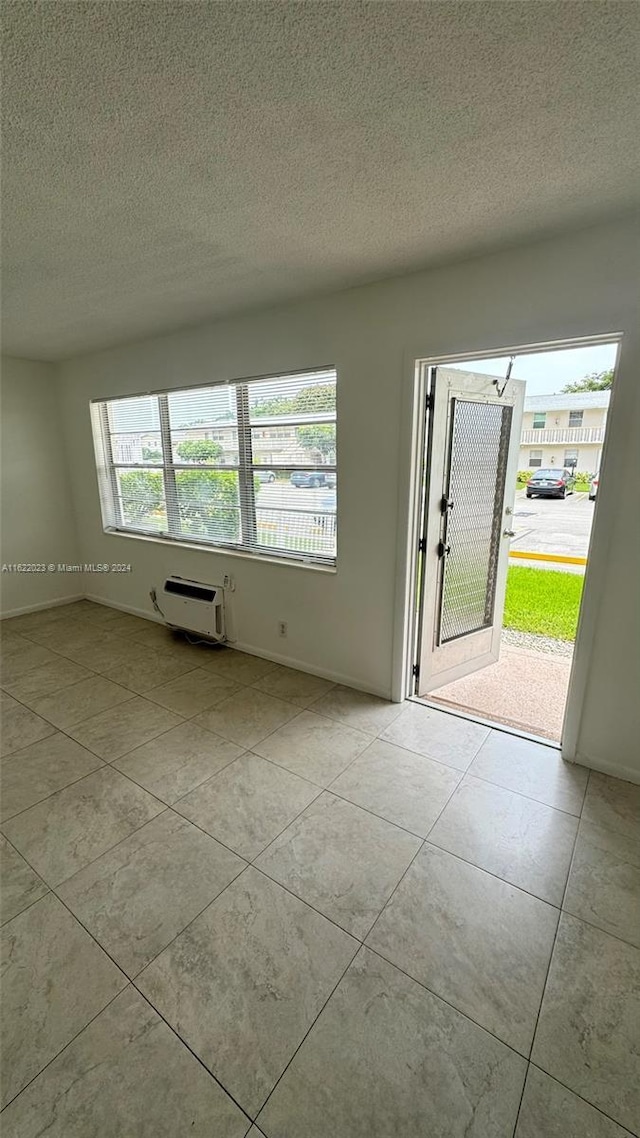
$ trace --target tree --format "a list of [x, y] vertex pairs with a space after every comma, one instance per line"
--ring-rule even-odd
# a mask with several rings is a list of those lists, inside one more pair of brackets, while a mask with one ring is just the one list
[[335, 387], [333, 384], [319, 384], [303, 388], [294, 396], [277, 396], [253, 405], [252, 412], [255, 417], [293, 416], [328, 411], [336, 411]]
[[572, 383], [565, 385], [562, 389], [562, 393], [575, 393], [606, 390], [611, 389], [613, 381], [614, 373], [614, 369], [610, 369], [600, 372], [593, 372], [588, 374], [583, 378]]
[[214, 462], [223, 454], [223, 449], [220, 444], [207, 440], [201, 440], [187, 440], [177, 445], [176, 452], [183, 461], [201, 464]]
[[336, 441], [335, 434], [335, 426], [331, 424], [312, 424], [296, 428], [296, 433], [299, 444], [306, 449], [318, 451], [325, 459], [335, 454]]
[[298, 392], [294, 399], [294, 413], [298, 411], [303, 413], [329, 411], [335, 411], [336, 405], [335, 385], [330, 384], [307, 387]]
[[156, 449], [143, 446], [142, 449], [142, 458], [144, 462], [162, 462], [162, 452]]

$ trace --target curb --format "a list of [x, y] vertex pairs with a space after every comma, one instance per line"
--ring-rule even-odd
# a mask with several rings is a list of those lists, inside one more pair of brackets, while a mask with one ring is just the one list
[[568, 556], [557, 554], [549, 554], [537, 552], [510, 551], [509, 558], [516, 558], [579, 565], [587, 565], [587, 557], [580, 557]]

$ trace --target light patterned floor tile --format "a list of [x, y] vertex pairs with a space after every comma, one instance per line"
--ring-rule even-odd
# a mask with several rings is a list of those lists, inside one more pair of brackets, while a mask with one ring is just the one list
[[640, 948], [640, 840], [635, 841], [613, 830], [582, 821], [579, 829], [563, 908], [572, 914]]
[[628, 1131], [624, 1129], [536, 1067], [531, 1065], [528, 1072], [515, 1138], [632, 1138]]
[[319, 788], [286, 770], [247, 752], [174, 805], [177, 811], [246, 859], [252, 860], [319, 794]]
[[561, 904], [570, 864], [578, 822], [576, 817], [467, 775], [463, 782], [455, 792], [429, 835], [430, 842], [557, 906]]
[[48, 721], [3, 692], [0, 696], [0, 756], [6, 757], [54, 733], [54, 727]]
[[422, 984], [528, 1058], [559, 917], [558, 910], [487, 873], [427, 844], [416, 857], [367, 939], [367, 944]]
[[640, 832], [640, 786], [593, 771], [591, 771], [582, 816], [584, 821], [607, 827], [636, 841]]
[[138, 987], [248, 1113], [255, 1116], [355, 953], [356, 943], [346, 934], [251, 867], [238, 878], [137, 978]]
[[5, 835], [49, 885], [59, 884], [126, 837], [163, 810], [164, 805], [130, 780], [108, 766], [103, 767], [3, 824]]
[[353, 935], [364, 938], [422, 843], [419, 838], [325, 791], [258, 858], [256, 864], [268, 874]]
[[268, 660], [229, 648], [220, 648], [210, 652], [202, 664], [220, 677], [244, 685], [250, 685], [258, 681], [277, 668], [276, 664]]
[[526, 1069], [524, 1059], [372, 952], [363, 948], [338, 986], [256, 1122], [270, 1138], [326, 1138], [330, 1135], [342, 1138], [427, 1138], [512, 1138]]
[[189, 793], [231, 762], [244, 752], [243, 748], [189, 721], [181, 724], [146, 744], [135, 749], [113, 763], [115, 767], [167, 804], [172, 804]]
[[244, 1138], [250, 1122], [139, 993], [130, 987], [101, 1012], [8, 1108], [4, 1117], [8, 1132], [18, 1138], [35, 1138], [46, 1133], [47, 1138], [80, 1138], [116, 1136], [171, 1138], [189, 1134], [189, 1138]]
[[7, 687], [12, 685], [31, 671], [46, 664], [55, 662], [59, 659], [54, 652], [45, 647], [31, 641], [27, 641], [16, 650], [15, 644], [10, 651], [3, 650], [0, 669], [0, 679], [3, 686]]
[[165, 811], [66, 881], [58, 890], [60, 897], [87, 929], [125, 972], [132, 978], [144, 967], [243, 870], [245, 862], [172, 811]]
[[444, 765], [380, 740], [375, 740], [331, 786], [332, 792], [351, 801], [397, 825], [425, 838], [461, 779], [461, 774]]
[[92, 673], [88, 670], [63, 657], [56, 657], [54, 660], [30, 671], [12, 684], [6, 685], [6, 690], [18, 700], [27, 703], [32, 699], [42, 697], [61, 690], [66, 687], [91, 677]]
[[640, 950], [564, 913], [561, 919], [532, 1054], [533, 1061], [554, 1078], [634, 1133], [640, 1131]]
[[575, 815], [580, 815], [589, 772], [585, 767], [562, 761], [559, 750], [503, 732], [492, 730], [473, 761], [468, 773]]
[[383, 739], [463, 771], [467, 769], [489, 734], [489, 730], [482, 725], [415, 703], [406, 703], [400, 714], [384, 732]]
[[125, 658], [120, 660], [113, 666], [97, 666], [100, 673], [138, 694], [143, 694], [152, 688], [156, 688], [193, 670], [190, 661], [175, 659], [162, 651], [139, 646], [129, 641], [129, 647]]
[[290, 702], [304, 708], [331, 690], [335, 685], [331, 682], [311, 674], [287, 667], [277, 666], [265, 676], [252, 685], [259, 690]]
[[69, 728], [69, 734], [106, 761], [113, 761], [176, 726], [182, 721], [179, 716], [141, 697], [134, 697], [118, 707], [105, 711]]
[[314, 712], [324, 715], [342, 724], [364, 732], [369, 735], [376, 736], [388, 727], [402, 712], [403, 704], [393, 703], [373, 695], [343, 686], [337, 685], [326, 695], [315, 702], [312, 706]]
[[48, 895], [17, 916], [2, 928], [1, 943], [3, 987], [2, 1046], [3, 1061], [2, 1106], [15, 1096], [126, 985], [126, 978], [54, 896]]
[[45, 895], [49, 891], [45, 884], [4, 837], [0, 834], [0, 924], [4, 924]]
[[3, 821], [32, 806], [57, 791], [77, 781], [103, 765], [102, 760], [65, 735], [55, 731], [52, 735], [4, 759], [0, 765], [0, 784], [2, 793], [0, 800], [0, 816]]
[[147, 691], [146, 698], [186, 717], [192, 717], [205, 710], [218, 704], [231, 695], [240, 690], [240, 685], [224, 679], [203, 668], [196, 668], [168, 682]]
[[100, 676], [92, 676], [54, 693], [32, 699], [29, 704], [35, 712], [43, 718], [63, 730], [104, 711], [116, 707], [132, 698], [132, 692]]
[[200, 714], [194, 721], [199, 725], [246, 748], [250, 748], [264, 739], [271, 733], [296, 716], [298, 712], [294, 705], [252, 689], [243, 689], [207, 711]]
[[328, 786], [371, 742], [370, 736], [310, 711], [305, 711], [251, 748], [258, 754], [321, 786]]

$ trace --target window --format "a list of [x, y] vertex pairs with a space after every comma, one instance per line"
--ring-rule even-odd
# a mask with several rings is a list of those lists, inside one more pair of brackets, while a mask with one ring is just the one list
[[544, 429], [546, 422], [546, 412], [535, 412], [533, 416], [533, 429]]
[[564, 450], [564, 467], [572, 469], [576, 467], [578, 462], [578, 449], [573, 448]]
[[329, 566], [336, 565], [336, 371], [326, 370], [242, 381], [92, 403], [92, 416], [104, 529], [111, 532], [126, 532]]
[[529, 453], [529, 468], [536, 468], [541, 467], [543, 454], [542, 450], [531, 450]]
[[583, 410], [574, 410], [569, 412], [569, 427], [581, 427], [583, 422]]

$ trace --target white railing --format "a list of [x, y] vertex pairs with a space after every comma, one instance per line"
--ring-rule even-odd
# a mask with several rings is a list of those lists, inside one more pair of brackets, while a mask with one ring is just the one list
[[604, 427], [561, 427], [545, 429], [523, 429], [521, 437], [521, 444], [554, 444], [601, 443], [604, 439]]

